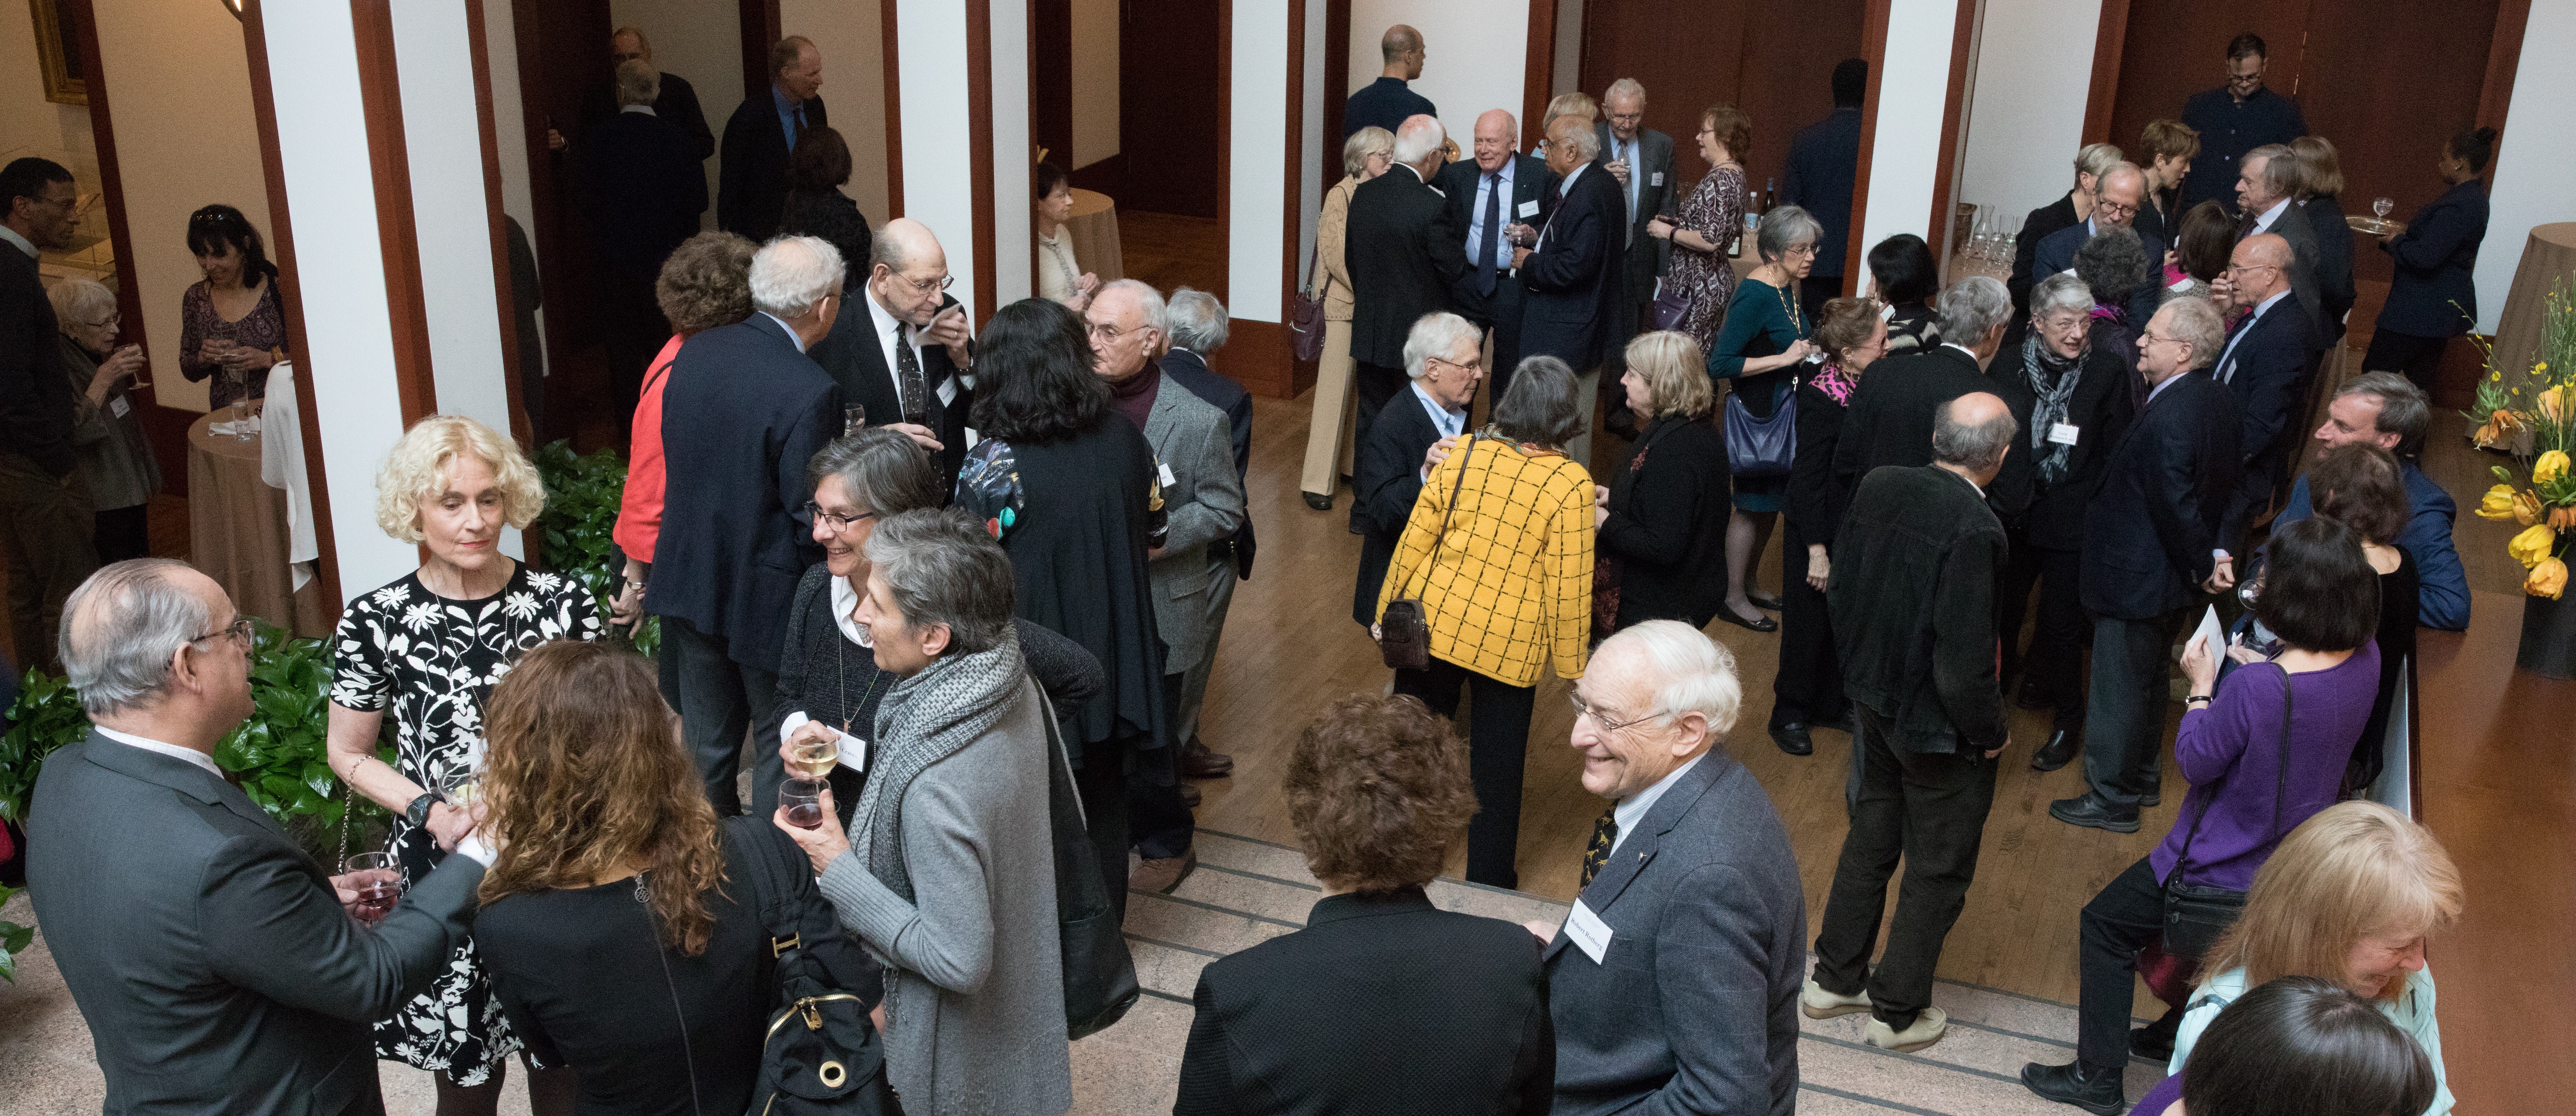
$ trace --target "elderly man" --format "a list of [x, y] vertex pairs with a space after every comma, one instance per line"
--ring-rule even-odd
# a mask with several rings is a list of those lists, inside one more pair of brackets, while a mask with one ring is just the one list
[[1430, 184], [1442, 165], [1444, 134], [1439, 122], [1426, 114], [1407, 118], [1396, 131], [1393, 168], [1356, 188], [1350, 202], [1345, 257], [1353, 289], [1352, 354], [1354, 358], [1358, 441], [1364, 445], [1379, 410], [1404, 389], [1404, 350], [1409, 330], [1421, 316], [1450, 308], [1450, 291], [1468, 267], [1461, 232], [1444, 216], [1445, 198]]
[[826, 108], [818, 93], [823, 81], [819, 50], [804, 36], [788, 36], [772, 46], [768, 58], [769, 87], [745, 100], [732, 114], [724, 131], [718, 200], [718, 227], [762, 242], [778, 233], [787, 188], [787, 167], [797, 142], [807, 129], [828, 125]]
[[2240, 158], [2260, 146], [2285, 143], [2309, 132], [2296, 101], [2269, 90], [2264, 83], [2268, 52], [2263, 38], [2248, 31], [2230, 40], [2226, 52], [2226, 85], [2190, 96], [2181, 114], [2181, 122], [2200, 133], [2202, 149], [2182, 183], [2174, 211], [2179, 215], [2204, 200], [2224, 200], [2238, 180]]
[[[1898, 356], [1873, 364], [1847, 410], [1832, 466], [1837, 482], [1847, 492], [1855, 492], [1869, 471], [1886, 466], [1920, 467], [1932, 463], [1935, 416], [1940, 406], [1969, 393], [1992, 390], [1983, 370], [1993, 361], [2014, 313], [2004, 284], [1988, 276], [1972, 276], [1940, 292], [1937, 308], [1943, 345], [1929, 351]], [[1991, 493], [1998, 501], [2028, 487], [2021, 482], [2024, 463], [2007, 460], [2006, 471]]]
[[1614, 80], [1601, 99], [1603, 118], [1595, 127], [1605, 170], [1618, 182], [1625, 207], [1626, 226], [1620, 246], [1622, 297], [1607, 344], [1601, 390], [1611, 392], [1624, 368], [1624, 346], [1640, 329], [1641, 314], [1647, 312], [1654, 297], [1657, 278], [1664, 272], [1669, 258], [1669, 242], [1647, 234], [1646, 226], [1658, 217], [1671, 218], [1677, 201], [1673, 173], [1674, 140], [1665, 133], [1643, 127], [1647, 98], [1642, 85], [1630, 77]]
[[1830, 80], [1834, 108], [1828, 117], [1799, 130], [1792, 138], [1779, 196], [1780, 203], [1804, 208], [1820, 225], [1816, 258], [1807, 277], [1800, 281], [1800, 307], [1812, 321], [1820, 315], [1823, 302], [1840, 294], [1848, 258], [1851, 215], [1862, 126], [1861, 113], [1868, 77], [1868, 63], [1862, 58], [1846, 58], [1834, 67]]
[[1459, 314], [1491, 334], [1492, 363], [1497, 370], [1491, 397], [1499, 399], [1521, 354], [1526, 289], [1511, 264], [1516, 246], [1535, 238], [1535, 228], [1546, 224], [1558, 201], [1558, 178], [1541, 158], [1516, 153], [1518, 130], [1513, 114], [1497, 108], [1479, 115], [1474, 126], [1472, 161], [1453, 162], [1443, 169], [1435, 184], [1445, 195], [1444, 217], [1452, 228], [1463, 232], [1467, 268], [1452, 287], [1452, 304]]
[[951, 279], [943, 247], [927, 225], [906, 217], [888, 222], [873, 239], [862, 304], [835, 318], [830, 334], [808, 353], [839, 386], [844, 406], [864, 408], [865, 425], [896, 428], [938, 456], [946, 486], [953, 490], [967, 448], [965, 432], [973, 396], [967, 374], [972, 362], [972, 339], [964, 306], [945, 292]]
[[[648, 104], [654, 115], [675, 127], [684, 138], [693, 164], [699, 164], [716, 152], [716, 138], [708, 126], [693, 86], [680, 75], [657, 70], [651, 44], [642, 29], [629, 25], [614, 30], [609, 42], [611, 66], [620, 68], [630, 62], [640, 62], [653, 71], [658, 80], [658, 93]], [[620, 112], [612, 89], [607, 96], [596, 96], [584, 116], [593, 123]], [[548, 148], [559, 153], [571, 144], [555, 127], [547, 127]]]
[[[2123, 160], [2099, 177], [2095, 200], [2089, 217], [2085, 221], [2043, 237], [2034, 253], [2033, 281], [2074, 268], [2077, 252], [2100, 230], [2107, 227], [2127, 228], [2137, 231], [2149, 261], [2161, 261], [2165, 247], [2160, 240], [2135, 228], [2134, 222], [2146, 197], [2146, 178], [2139, 166]], [[2147, 286], [2150, 300], [2160, 291], [2157, 284]]]
[[632, 416], [648, 362], [672, 333], [657, 305], [655, 285], [664, 261], [679, 244], [696, 234], [707, 203], [705, 176], [682, 131], [654, 113], [658, 73], [641, 60], [622, 63], [617, 70], [618, 114], [591, 126], [581, 153], [590, 212], [603, 266], [601, 300], [610, 360], [609, 377], [620, 418]]
[[1786, 1115], [1794, 1110], [1798, 1088], [1796, 1004], [1805, 967], [1803, 893], [1788, 836], [1765, 790], [1744, 766], [1715, 747], [1740, 712], [1741, 688], [1730, 653], [1680, 621], [1656, 620], [1625, 629], [1603, 642], [1572, 695], [1577, 715], [1569, 742], [1582, 755], [1584, 790], [1610, 801], [1583, 854], [1582, 891], [1563, 927], [1530, 926], [1549, 941], [1544, 954], [1557, 1041], [1555, 1116], [1597, 1116], [1611, 1112]]
[[1385, 575], [1406, 522], [1431, 469], [1467, 431], [1469, 408], [1484, 372], [1477, 328], [1463, 317], [1445, 312], [1425, 315], [1412, 326], [1403, 349], [1410, 389], [1382, 417], [1387, 421], [1360, 444], [1355, 459], [1350, 530], [1362, 537], [1353, 618], [1365, 630], [1377, 620], [1376, 607]]
[[[684, 735], [720, 817], [743, 812], [736, 779], [746, 728], [758, 722], [760, 741], [777, 738], [777, 671], [798, 574], [824, 556], [812, 540], [806, 465], [841, 430], [842, 396], [832, 377], [803, 354], [830, 333], [843, 301], [844, 267], [834, 247], [817, 237], [788, 237], [761, 248], [748, 277], [756, 313], [744, 321], [692, 334], [674, 357], [663, 392], [666, 505], [642, 607], [664, 618], [664, 654], [674, 656]], [[755, 812], [770, 808], [785, 771], [774, 749], [759, 748], [749, 803]]]
[[2213, 378], [2228, 389], [2240, 421], [2241, 482], [2223, 520], [2219, 547], [2233, 547], [2288, 474], [2297, 441], [2295, 425], [2303, 409], [2317, 345], [2312, 319], [2300, 312], [2286, 275], [2292, 256], [2289, 244], [2276, 234], [2254, 234], [2236, 244], [2226, 274], [2234, 303], [2249, 310], [2220, 351], [2213, 367]]
[[10, 630], [20, 665], [55, 667], [55, 635], [66, 597], [98, 567], [91, 496], [78, 470], [73, 438], [76, 394], [62, 367], [58, 322], [38, 272], [39, 249], [62, 250], [71, 247], [77, 194], [70, 171], [48, 160], [31, 157], [14, 160], [0, 171], [0, 268], [0, 396], [0, 565], [6, 565]]
[[[1222, 302], [1211, 294], [1184, 286], [1174, 292], [1167, 307], [1172, 332], [1168, 351], [1159, 363], [1164, 375], [1228, 416], [1234, 469], [1239, 487], [1247, 476], [1253, 407], [1250, 395], [1231, 380], [1212, 371], [1206, 359], [1224, 346], [1229, 336], [1229, 316]], [[1236, 580], [1249, 578], [1256, 551], [1254, 528], [1247, 515], [1238, 531], [1208, 544], [1207, 651], [1187, 674], [1173, 733], [1186, 742], [1180, 760], [1183, 775], [1196, 778], [1221, 777], [1232, 773], [1233, 757], [1212, 751], [1198, 736], [1199, 715]], [[1183, 797], [1195, 806], [1195, 787]]]
[[1528, 289], [1521, 337], [1523, 356], [1545, 355], [1560, 358], [1577, 372], [1583, 431], [1564, 448], [1573, 461], [1589, 464], [1598, 367], [1611, 345], [1619, 342], [1615, 322], [1624, 298], [1622, 283], [1623, 237], [1628, 224], [1618, 182], [1600, 161], [1599, 137], [1584, 119], [1566, 115], [1549, 126], [1547, 165], [1560, 179], [1558, 206], [1531, 246], [1515, 250], [1512, 262]]
[[78, 587], [67, 607], [59, 650], [94, 727], [44, 763], [29, 824], [29, 890], [53, 956], [87, 1024], [113, 1112], [381, 1113], [370, 1028], [442, 972], [468, 932], [491, 849], [472, 835], [384, 915], [357, 906], [359, 886], [386, 884], [390, 872], [329, 877], [264, 810], [229, 783], [210, 753], [253, 709], [248, 677], [251, 626], [214, 581], [180, 561], [142, 558], [107, 566]]
[[2216, 311], [2202, 299], [2178, 299], [2161, 306], [2140, 337], [2139, 371], [2149, 386], [2148, 402], [2112, 450], [2100, 490], [2086, 509], [2080, 576], [2082, 605], [2095, 622], [2084, 753], [2088, 794], [2051, 803], [2050, 816], [2069, 824], [2126, 833], [2138, 830], [2140, 808], [2160, 803], [2159, 751], [2164, 729], [2173, 638], [2207, 594], [2231, 588], [2234, 578], [2217, 551], [2222, 512], [2237, 483], [2239, 422], [2228, 391], [2202, 371], [2214, 361], [2224, 332]]
[[1421, 34], [1409, 25], [1396, 24], [1385, 30], [1380, 43], [1383, 65], [1381, 77], [1351, 94], [1346, 101], [1343, 140], [1365, 127], [1376, 126], [1395, 132], [1408, 119], [1415, 116], [1438, 117], [1438, 113], [1432, 102], [1411, 90], [1408, 83], [1420, 77], [1427, 54]]
[[2294, 202], [2299, 187], [2297, 158], [2286, 146], [2276, 144], [2259, 147], [2244, 155], [2237, 193], [2240, 213], [2239, 242], [2266, 233], [2283, 238], [2290, 251], [2281, 263], [2282, 277], [2315, 329], [2308, 343], [2312, 352], [2324, 349], [2340, 323], [2326, 317], [2318, 274], [2320, 252], [2317, 233], [2309, 222], [2305, 209]]
[[[2419, 623], [2425, 627], [2455, 631], [2467, 628], [2471, 605], [2464, 570], [2452, 539], [2457, 507], [2452, 497], [2420, 469], [2419, 460], [2432, 416], [2426, 395], [2399, 373], [2367, 372], [2343, 383], [2329, 403], [2327, 416], [2312, 436], [2320, 453], [2346, 443], [2366, 443], [2394, 453], [2412, 509], [2406, 527], [2395, 542], [2413, 557], [2420, 581]], [[2308, 480], [2303, 473], [2271, 528], [2276, 531], [2314, 514]]]
[[[1939, 1041], [1946, 1029], [1946, 1014], [1929, 1002], [1938, 957], [1972, 883], [2001, 751], [2009, 742], [1997, 671], [1994, 590], [2007, 556], [2006, 533], [1985, 498], [2019, 430], [2002, 398], [1978, 391], [1941, 404], [1935, 412], [1930, 466], [1876, 468], [1861, 483], [1836, 539], [1828, 599], [1846, 692], [1857, 707], [1858, 789], [1816, 947], [1817, 969], [1800, 994], [1803, 1012], [1816, 1019], [1868, 1011], [1864, 1042], [1885, 1049], [1913, 1052]], [[1871, 969], [1888, 886], [1901, 855], [1906, 871], [1884, 957]]]
[[[1163, 545], [1148, 552], [1156, 628], [1168, 647], [1164, 666], [1165, 724], [1183, 724], [1179, 703], [1187, 688], [1187, 674], [1211, 655], [1217, 635], [1212, 625], [1210, 544], [1231, 538], [1246, 520], [1243, 488], [1229, 457], [1230, 441], [1227, 415], [1184, 388], [1170, 384], [1152, 359], [1165, 345], [1171, 329], [1165, 300], [1151, 287], [1133, 279], [1105, 284], [1085, 312], [1097, 374], [1107, 383], [1114, 407], [1136, 425], [1153, 448], [1160, 468], [1167, 533]], [[1171, 770], [1139, 771], [1131, 782], [1130, 810], [1136, 847], [1143, 861], [1129, 879], [1130, 890], [1171, 891], [1195, 865], [1192, 819]], [[1174, 748], [1144, 754], [1169, 757]]]

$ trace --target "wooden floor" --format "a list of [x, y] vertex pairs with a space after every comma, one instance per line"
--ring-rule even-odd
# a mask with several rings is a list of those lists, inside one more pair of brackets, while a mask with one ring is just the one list
[[1167, 295], [1184, 285], [1225, 297], [1227, 284], [1224, 225], [1215, 219], [1126, 210], [1118, 212], [1122, 262], [1126, 277], [1147, 283]]

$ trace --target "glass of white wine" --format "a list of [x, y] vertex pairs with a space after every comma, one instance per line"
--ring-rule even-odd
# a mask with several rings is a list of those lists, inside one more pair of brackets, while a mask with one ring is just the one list
[[448, 804], [458, 809], [466, 809], [480, 800], [482, 791], [481, 771], [472, 767], [458, 766], [447, 771], [440, 781], [440, 792]]
[[789, 768], [800, 777], [811, 780], [825, 780], [838, 763], [838, 734], [828, 735], [810, 735], [791, 742]]

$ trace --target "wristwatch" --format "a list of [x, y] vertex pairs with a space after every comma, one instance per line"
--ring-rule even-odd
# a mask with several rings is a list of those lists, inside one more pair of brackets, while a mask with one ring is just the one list
[[428, 813], [432, 805], [445, 801], [437, 791], [430, 791], [422, 794], [410, 802], [405, 811], [406, 820], [414, 827], [425, 825]]

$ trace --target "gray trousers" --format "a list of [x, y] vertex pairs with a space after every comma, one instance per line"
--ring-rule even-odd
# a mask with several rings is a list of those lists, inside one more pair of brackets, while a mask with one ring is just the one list
[[[724, 637], [708, 635], [678, 617], [664, 616], [661, 655], [673, 657], [683, 737], [704, 778], [709, 799], [720, 818], [746, 812], [765, 817], [777, 809], [776, 788], [784, 778], [784, 764], [779, 755], [777, 730], [782, 718], [775, 673], [733, 660]], [[747, 799], [738, 788], [747, 731], [751, 731], [752, 778]]]
[[2160, 790], [2162, 739], [2172, 665], [2171, 645], [2193, 609], [2185, 608], [2158, 617], [2136, 620], [2096, 615], [2093, 645], [2092, 678], [2086, 709], [2084, 761], [2087, 780], [2093, 792], [2105, 801], [2126, 810], [2137, 810], [2143, 795]]
[[1226, 618], [1237, 583], [1235, 562], [1230, 553], [1220, 561], [1211, 561], [1209, 570], [1210, 586], [1206, 610], [1206, 647], [1201, 659], [1185, 672], [1177, 719], [1171, 724], [1172, 740], [1185, 745], [1197, 742], [1200, 714]]

